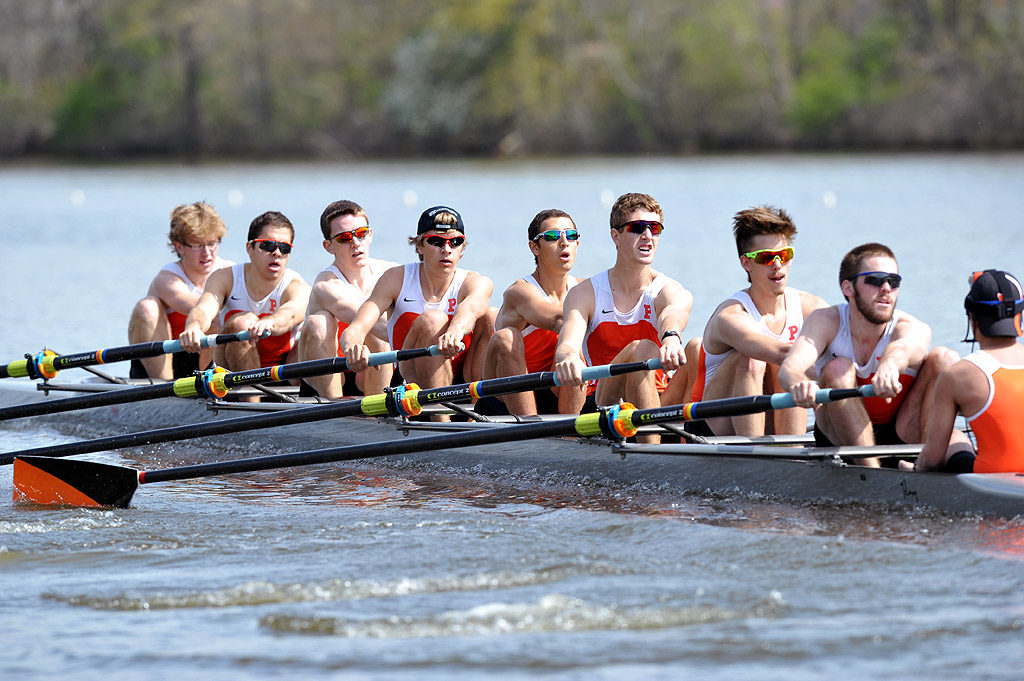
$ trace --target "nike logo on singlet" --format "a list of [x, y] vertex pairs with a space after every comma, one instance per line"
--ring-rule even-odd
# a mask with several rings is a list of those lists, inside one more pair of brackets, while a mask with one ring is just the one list
[[240, 298], [239, 297], [231, 296], [230, 295], [230, 299], [233, 300], [240, 300]]
[[607, 310], [602, 309], [602, 314], [609, 314], [613, 313], [614, 310], [609, 309]]
[[417, 299], [411, 298], [403, 298], [403, 301], [406, 302], [412, 302], [416, 300]]

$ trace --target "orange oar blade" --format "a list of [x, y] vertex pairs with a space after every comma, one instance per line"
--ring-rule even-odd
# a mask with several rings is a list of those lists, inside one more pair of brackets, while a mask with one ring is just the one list
[[135, 469], [86, 461], [34, 456], [15, 458], [13, 476], [15, 501], [24, 501], [50, 505], [69, 505], [89, 507], [127, 507], [138, 485], [138, 473]]

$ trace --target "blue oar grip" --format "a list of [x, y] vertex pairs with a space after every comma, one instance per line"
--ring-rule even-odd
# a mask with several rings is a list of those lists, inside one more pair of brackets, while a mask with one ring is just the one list
[[[789, 393], [776, 393], [771, 395], [771, 404], [774, 409], [782, 409], [791, 408], [797, 406], [791, 394]], [[840, 394], [847, 391], [844, 389], [818, 389], [815, 394], [815, 402], [819, 404], [828, 403], [834, 401], [833, 395], [835, 390], [839, 390]], [[875, 395], [874, 386], [870, 385], [860, 386], [857, 390], [862, 397], [870, 397]]]
[[[164, 341], [162, 346], [164, 354], [172, 354], [184, 351], [179, 339]], [[203, 336], [199, 342], [201, 348], [209, 348], [218, 345], [217, 341], [219, 336], [215, 334]], [[238, 341], [247, 341], [250, 335], [248, 329], [236, 334]], [[269, 335], [269, 330], [262, 335]]]
[[[398, 355], [400, 351], [394, 350], [375, 353], [371, 353], [368, 357], [368, 366], [379, 366], [394, 363], [398, 361]], [[429, 356], [440, 356], [441, 352], [438, 345], [432, 345], [427, 348]], [[349, 371], [351, 369], [346, 358], [346, 367]]]
[[[608, 364], [589, 367], [584, 367], [580, 373], [584, 382], [610, 377], [613, 375], [611, 371], [612, 364]], [[654, 370], [659, 369], [662, 367], [660, 358], [654, 358], [643, 361], [647, 370]], [[553, 379], [555, 385], [562, 385], [556, 374]]]

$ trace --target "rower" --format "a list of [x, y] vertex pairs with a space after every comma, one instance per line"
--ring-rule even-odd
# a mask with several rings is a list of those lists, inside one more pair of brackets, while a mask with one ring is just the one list
[[[778, 379], [785, 390], [791, 391], [798, 406], [814, 408], [814, 395], [819, 386], [833, 388], [872, 384], [876, 397], [820, 405], [815, 409], [815, 445], [821, 446], [923, 443], [932, 413], [922, 405], [930, 404], [936, 378], [942, 370], [960, 359], [952, 349], [939, 346], [930, 350], [931, 330], [927, 324], [895, 308], [902, 279], [893, 251], [880, 243], [865, 243], [850, 250], [841, 261], [838, 283], [847, 302], [814, 311], [808, 316], [780, 370]], [[864, 465], [879, 466], [877, 459], [864, 459]], [[951, 437], [967, 440], [958, 430]]]
[[[790, 266], [795, 253], [793, 243], [797, 230], [790, 217], [784, 210], [770, 206], [759, 206], [738, 212], [733, 218], [733, 229], [740, 265], [746, 273], [749, 286], [733, 294], [718, 306], [706, 325], [701, 343], [692, 401], [780, 392], [778, 370], [802, 327], [804, 319], [816, 309], [828, 307], [821, 297], [788, 286]], [[807, 410], [802, 408], [775, 410], [773, 420], [766, 419], [764, 413], [719, 418], [693, 424], [700, 435], [726, 435], [805, 434], [807, 426]]]
[[[1016, 339], [1022, 335], [1021, 314], [1024, 309], [1024, 289], [1018, 279], [1008, 272], [992, 269], [971, 274], [970, 290], [964, 301], [969, 329], [974, 335], [973, 340], [965, 337], [964, 342], [978, 342], [979, 349], [941, 372], [935, 385], [933, 415], [929, 424], [925, 445], [916, 463], [916, 471], [936, 470], [954, 473], [970, 472], [985, 473], [1024, 473], [1024, 444], [1019, 436], [1017, 421], [1024, 405], [1024, 348]], [[977, 455], [968, 442], [950, 440], [957, 412], [963, 415], [971, 426], [977, 441]]]
[[[327, 205], [320, 218], [320, 227], [324, 238], [322, 247], [333, 256], [333, 262], [318, 274], [313, 284], [299, 342], [299, 361], [341, 356], [340, 338], [383, 273], [397, 263], [369, 257], [374, 236], [365, 210], [353, 201], [340, 200]], [[356, 373], [347, 371], [303, 380], [322, 397], [339, 398], [346, 395], [377, 394], [391, 383], [393, 368], [390, 363]], [[381, 315], [364, 341], [371, 352], [384, 352], [390, 350], [387, 340], [386, 316]]]
[[[128, 330], [129, 343], [134, 344], [175, 339], [183, 332], [187, 314], [197, 304], [207, 280], [213, 271], [234, 264], [219, 257], [218, 250], [226, 229], [224, 222], [212, 206], [203, 201], [176, 206], [171, 212], [169, 238], [171, 250], [177, 255], [177, 260], [164, 265], [151, 282], [146, 297], [137, 302], [131, 314]], [[184, 352], [132, 360], [129, 375], [133, 378], [149, 378], [167, 380], [188, 376], [201, 367], [207, 367], [213, 359], [213, 349], [204, 349], [198, 354]], [[215, 323], [211, 331], [216, 333], [220, 326]]]
[[341, 346], [350, 367], [355, 371], [364, 371], [369, 350], [366, 339], [383, 314], [387, 312], [387, 330], [390, 346], [396, 350], [438, 345], [442, 355], [406, 361], [400, 364], [401, 376], [423, 388], [446, 386], [458, 381], [475, 381], [481, 377], [484, 352], [492, 332], [496, 311], [488, 306], [493, 287], [491, 280], [483, 275], [457, 267], [468, 245], [463, 218], [455, 209], [445, 206], [435, 206], [423, 212], [418, 221], [416, 236], [408, 238], [420, 261], [388, 269], [381, 277], [347, 329], [342, 333]]
[[[503, 294], [503, 301], [495, 322], [496, 330], [488, 345], [484, 360], [483, 373], [484, 379], [552, 370], [559, 331], [562, 325], [563, 303], [568, 292], [578, 281], [570, 272], [575, 261], [580, 233], [570, 215], [562, 210], [548, 209], [538, 213], [529, 224], [527, 244], [534, 257], [536, 266], [532, 273], [515, 281]], [[483, 399], [477, 406], [478, 412], [486, 406], [490, 412], [535, 415], [539, 413], [579, 413], [586, 395], [580, 386], [557, 386], [552, 388]]]
[[[557, 375], [561, 384], [580, 386], [584, 360], [591, 365], [640, 361], [660, 357], [664, 372], [672, 372], [686, 364], [680, 333], [686, 328], [694, 297], [676, 281], [653, 269], [652, 265], [663, 230], [663, 212], [659, 203], [647, 194], [629, 193], [618, 198], [610, 210], [610, 236], [616, 249], [616, 261], [612, 268], [581, 282], [567, 293], [564, 305], [564, 317], [555, 358]], [[668, 375], [658, 370], [602, 379], [595, 388], [591, 386], [584, 410], [592, 410], [599, 405], [613, 405], [623, 398], [641, 409], [662, 405], [661, 396], [669, 385]], [[685, 381], [684, 371], [671, 379]]]
[[180, 340], [186, 350], [195, 352], [201, 338], [219, 318], [224, 333], [249, 331], [251, 341], [229, 343], [216, 349], [216, 363], [233, 372], [292, 362], [297, 354], [296, 339], [308, 300], [310, 288], [300, 275], [287, 267], [294, 237], [294, 228], [286, 216], [276, 211], [268, 211], [256, 217], [249, 226], [246, 246], [249, 262], [218, 270], [209, 277], [204, 291], [197, 304], [189, 313]]

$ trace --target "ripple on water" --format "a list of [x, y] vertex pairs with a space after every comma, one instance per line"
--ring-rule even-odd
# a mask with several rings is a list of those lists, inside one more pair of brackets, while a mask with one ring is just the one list
[[154, 594], [147, 596], [117, 595], [110, 598], [84, 595], [66, 596], [50, 593], [44, 594], [44, 598], [99, 610], [140, 611], [144, 610], [254, 606], [278, 603], [352, 600], [442, 593], [483, 591], [532, 586], [557, 582], [575, 576], [609, 576], [627, 573], [625, 569], [606, 563], [589, 562], [572, 565], [556, 565], [529, 571], [501, 571], [430, 578], [405, 578], [387, 581], [337, 579], [303, 583], [281, 583], [254, 581], [222, 589], [188, 592], [180, 594]]
[[325, 635], [353, 638], [401, 638], [479, 636], [538, 633], [662, 629], [732, 620], [747, 617], [753, 613], [727, 610], [712, 606], [622, 608], [615, 605], [600, 605], [558, 594], [548, 594], [533, 602], [525, 603], [486, 603], [463, 610], [454, 610], [427, 617], [394, 616], [359, 620], [322, 616], [267, 615], [260, 619], [260, 626], [276, 632]]

